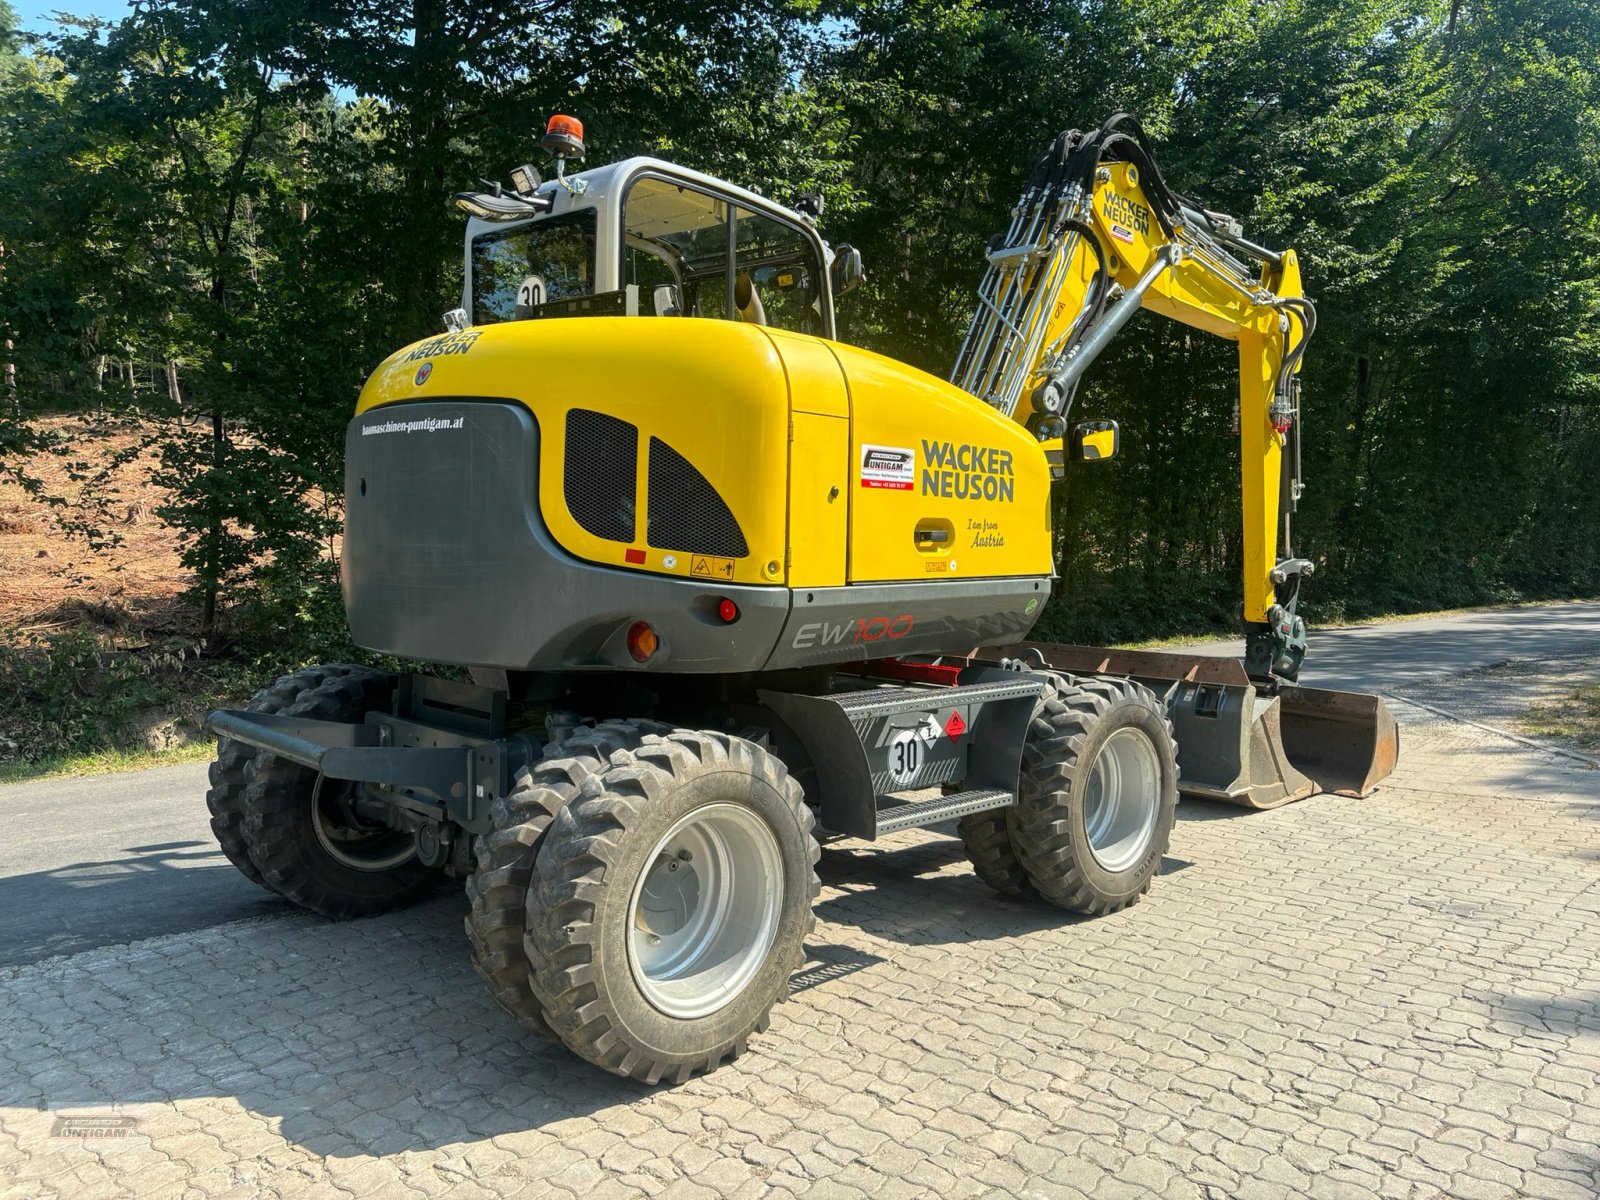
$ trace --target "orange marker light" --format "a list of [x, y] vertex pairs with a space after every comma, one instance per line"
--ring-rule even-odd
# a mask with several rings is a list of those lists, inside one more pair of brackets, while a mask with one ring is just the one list
[[548, 121], [546, 134], [541, 140], [542, 147], [556, 159], [580, 159], [584, 157], [583, 124], [577, 118], [561, 114], [554, 114]]
[[547, 133], [558, 132], [570, 135], [581, 142], [583, 136], [583, 126], [580, 120], [571, 116], [560, 114], [556, 114], [551, 116], [547, 124]]
[[634, 660], [641, 663], [648, 661], [658, 649], [659, 643], [656, 633], [648, 623], [638, 620], [630, 626], [626, 639], [628, 651]]

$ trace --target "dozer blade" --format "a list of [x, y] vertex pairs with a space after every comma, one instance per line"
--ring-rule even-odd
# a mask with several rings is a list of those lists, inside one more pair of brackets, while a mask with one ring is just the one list
[[979, 650], [977, 657], [1021, 659], [1073, 674], [1102, 674], [1133, 678], [1164, 698], [1179, 748], [1180, 792], [1260, 810], [1271, 809], [1322, 791], [1364, 797], [1394, 770], [1398, 756], [1398, 726], [1381, 698], [1375, 695], [1282, 685], [1272, 695], [1259, 692], [1238, 660], [1179, 653], [1142, 652], [1028, 642]]

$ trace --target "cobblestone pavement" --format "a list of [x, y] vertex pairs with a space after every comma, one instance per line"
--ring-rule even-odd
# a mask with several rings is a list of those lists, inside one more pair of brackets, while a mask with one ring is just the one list
[[300, 916], [235, 923], [0, 971], [0, 1197], [197, 1196], [757, 1196], [774, 1189], [823, 1196], [1271, 1197], [1595, 1197], [1600, 1182], [1600, 771], [1405, 708], [1402, 771], [1369, 801], [1324, 797], [1264, 815], [1186, 801], [1163, 877], [1143, 904], [1095, 922], [991, 895], [970, 873], [954, 840], [920, 831], [895, 836], [885, 851], [825, 850], [819, 924], [794, 996], [743, 1060], [684, 1087], [649, 1089], [599, 1074], [559, 1049], [529, 1040], [493, 1007], [467, 964], [459, 896], [384, 918], [336, 926]]

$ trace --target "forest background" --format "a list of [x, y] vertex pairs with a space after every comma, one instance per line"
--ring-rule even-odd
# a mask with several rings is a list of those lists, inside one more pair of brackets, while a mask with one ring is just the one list
[[[343, 429], [362, 380], [389, 351], [434, 331], [461, 293], [461, 219], [449, 196], [532, 158], [547, 113], [574, 112], [585, 121], [590, 162], [654, 153], [789, 201], [810, 190], [825, 194], [824, 236], [864, 251], [868, 281], [841, 302], [841, 337], [945, 374], [970, 316], [985, 249], [1052, 134], [1126, 108], [1142, 115], [1174, 186], [1240, 218], [1254, 241], [1297, 247], [1321, 323], [1303, 368], [1306, 474], [1296, 550], [1318, 564], [1303, 610], [1314, 623], [1451, 606], [1600, 593], [1600, 5], [1593, 0], [923, 0], [755, 0], [732, 7], [671, 0], [331, 0], [143, 0], [113, 22], [68, 17], [29, 35], [0, 0], [0, 337], [4, 337], [0, 479], [48, 515], [48, 531], [114, 565], [136, 515], [174, 556], [176, 603], [72, 601], [84, 568], [0, 631], [0, 756], [29, 762], [137, 741], [143, 714], [233, 694], [303, 661], [350, 658], [336, 579]], [[1057, 490], [1061, 580], [1040, 636], [1095, 643], [1237, 629], [1240, 550], [1233, 346], [1144, 315], [1096, 366], [1076, 411], [1122, 422], [1124, 455]], [[126, 504], [131, 463], [155, 499]]]

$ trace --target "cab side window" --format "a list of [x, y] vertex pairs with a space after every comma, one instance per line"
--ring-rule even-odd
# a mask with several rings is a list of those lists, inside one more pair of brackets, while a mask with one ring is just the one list
[[820, 264], [809, 237], [799, 226], [736, 206], [686, 185], [649, 177], [636, 181], [624, 199], [623, 284], [638, 286], [640, 312], [661, 316], [680, 315], [745, 321], [812, 334], [823, 334], [820, 303]]
[[760, 214], [739, 210], [736, 219], [736, 305], [747, 285], [760, 304], [765, 325], [820, 336], [823, 332], [820, 308], [819, 266], [809, 238], [797, 226]]
[[725, 317], [725, 302], [729, 220], [728, 205], [699, 191], [660, 179], [644, 178], [630, 187], [624, 202], [623, 284], [639, 288], [639, 311], [643, 314]]

